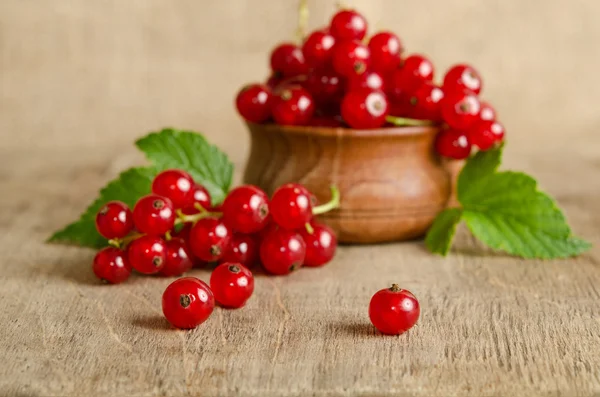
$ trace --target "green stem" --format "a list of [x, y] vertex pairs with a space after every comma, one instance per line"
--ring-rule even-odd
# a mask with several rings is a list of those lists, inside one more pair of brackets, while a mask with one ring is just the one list
[[201, 219], [212, 217], [219, 217], [223, 214], [220, 212], [212, 212], [206, 211], [196, 214], [190, 215], [186, 215], [179, 211], [177, 213], [178, 217], [175, 221], [175, 225], [186, 223], [194, 223]]
[[391, 116], [386, 116], [386, 121], [397, 126], [428, 126], [436, 124], [430, 120], [422, 120], [407, 118]]
[[119, 248], [140, 237], [144, 235], [144, 234], [137, 233], [133, 233], [120, 239], [112, 239], [108, 240], [108, 244], [114, 247]]
[[312, 235], [314, 233], [314, 229], [311, 224], [307, 222], [305, 225], [306, 231], [310, 234]]
[[332, 197], [330, 201], [324, 204], [317, 206], [313, 208], [313, 215], [319, 215], [327, 212], [339, 207], [340, 205], [340, 192], [336, 186], [330, 186]]

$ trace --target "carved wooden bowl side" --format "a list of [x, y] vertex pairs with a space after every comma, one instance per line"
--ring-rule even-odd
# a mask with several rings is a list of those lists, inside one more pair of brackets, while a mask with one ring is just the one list
[[336, 231], [341, 242], [352, 243], [374, 243], [415, 238], [424, 234], [440, 211], [444, 209], [449, 199], [451, 190], [451, 176], [434, 151], [434, 139], [439, 129], [432, 127], [402, 127], [371, 130], [359, 130], [319, 127], [295, 127], [270, 124], [262, 125], [247, 123], [251, 136], [251, 150], [244, 176], [244, 182], [259, 186], [271, 195], [276, 188], [287, 182], [299, 182], [315, 194], [320, 203], [328, 201], [330, 197], [330, 185], [339, 187], [342, 199], [340, 208], [318, 217]]

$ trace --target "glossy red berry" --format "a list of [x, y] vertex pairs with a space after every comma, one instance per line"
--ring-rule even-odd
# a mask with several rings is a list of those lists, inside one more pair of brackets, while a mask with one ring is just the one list
[[455, 65], [448, 70], [444, 78], [443, 86], [445, 92], [450, 93], [456, 92], [461, 93], [465, 90], [468, 90], [476, 94], [480, 94], [482, 87], [482, 80], [478, 72], [474, 68], [469, 65], [463, 64]]
[[192, 189], [192, 203], [182, 209], [183, 213], [188, 215], [193, 214], [200, 212], [200, 208], [207, 210], [211, 210], [211, 197], [209, 193], [205, 187], [199, 184], [195, 184]]
[[495, 121], [480, 121], [473, 126], [468, 132], [469, 139], [472, 144], [485, 151], [491, 148], [495, 144], [503, 140], [505, 132], [503, 125]]
[[133, 211], [133, 220], [136, 228], [139, 232], [157, 236], [162, 235], [169, 231], [173, 228], [175, 220], [175, 214], [172, 202], [169, 199], [158, 195], [152, 194], [140, 198], [136, 204]]
[[367, 71], [370, 63], [370, 52], [368, 47], [367, 47], [359, 41], [353, 40], [348, 40], [337, 43], [333, 50], [332, 58], [334, 70], [341, 75], [349, 78], [355, 75], [361, 74]]
[[251, 185], [244, 185], [231, 190], [223, 203], [223, 221], [232, 231], [242, 233], [254, 233], [262, 229], [266, 224], [268, 220], [269, 210], [269, 201], [268, 197], [262, 190], [255, 186]]
[[110, 201], [101, 208], [98, 213], [95, 221], [97, 230], [102, 236], [108, 239], [122, 238], [124, 237], [133, 230], [133, 216], [131, 211], [125, 203], [118, 201]]
[[348, 92], [362, 90], [360, 89], [365, 89], [385, 91], [384, 80], [381, 74], [377, 72], [372, 71], [368, 71], [359, 75], [353, 76], [348, 80], [347, 90]]
[[335, 39], [328, 31], [318, 30], [311, 33], [306, 39], [302, 47], [302, 51], [307, 65], [312, 68], [322, 68], [327, 66], [331, 61], [332, 50], [335, 43]]
[[371, 54], [371, 66], [373, 70], [386, 74], [398, 68], [401, 61], [401, 55], [403, 48], [399, 38], [393, 32], [380, 32], [371, 37], [369, 43], [369, 47]]
[[194, 255], [200, 259], [210, 263], [218, 260], [223, 256], [231, 238], [231, 232], [227, 226], [220, 220], [215, 218], [205, 218], [200, 220], [191, 228], [189, 239], [189, 247]]
[[381, 127], [385, 123], [388, 112], [388, 102], [386, 96], [380, 91], [366, 89], [347, 93], [342, 102], [341, 108], [342, 116], [346, 123], [351, 127], [355, 129], [368, 129]]
[[308, 70], [302, 51], [298, 46], [290, 43], [283, 43], [278, 46], [272, 51], [270, 61], [272, 71], [277, 73], [285, 77], [293, 77], [298, 75], [305, 74]]
[[343, 78], [331, 69], [327, 68], [323, 69], [317, 69], [310, 72], [305, 83], [305, 87], [310, 93], [319, 108], [325, 107], [329, 105], [339, 103], [344, 95], [344, 82]]
[[480, 103], [478, 97], [471, 92], [465, 91], [465, 92], [446, 94], [441, 107], [442, 116], [445, 122], [451, 127], [456, 129], [465, 130], [472, 126], [478, 119], [480, 111]]
[[441, 132], [437, 135], [435, 144], [436, 150], [440, 155], [455, 159], [464, 159], [470, 156], [472, 145], [466, 134], [462, 131], [453, 129], [449, 129]]
[[330, 26], [330, 32], [337, 40], [361, 40], [365, 37], [367, 30], [367, 23], [365, 18], [357, 12], [352, 10], [341, 10], [333, 16]]
[[415, 109], [414, 111], [417, 118], [428, 120], [438, 121], [442, 121], [441, 109], [442, 101], [444, 98], [444, 91], [436, 85], [430, 82], [424, 82], [421, 86], [415, 93], [411, 100]]
[[256, 235], [238, 234], [234, 234], [231, 238], [225, 253], [221, 259], [221, 262], [227, 262], [240, 263], [247, 267], [251, 267], [258, 262], [259, 254], [259, 247]]
[[410, 101], [416, 92], [418, 88], [420, 88], [424, 81], [417, 79], [411, 74], [402, 69], [396, 69], [387, 79], [385, 87], [386, 91], [385, 91], [389, 101], [394, 104], [399, 104], [410, 105]]
[[369, 310], [369, 316], [372, 323], [380, 332], [390, 335], [397, 335], [405, 332], [411, 328], [417, 323], [420, 313], [420, 308], [418, 300], [410, 291], [401, 289], [394, 283], [390, 289], [383, 289], [374, 294], [370, 301]]
[[95, 275], [101, 280], [114, 284], [118, 284], [127, 280], [131, 273], [132, 269], [126, 254], [123, 250], [113, 247], [106, 247], [98, 252], [94, 258], [93, 263], [93, 270]]
[[276, 123], [282, 125], [306, 125], [312, 117], [314, 113], [315, 107], [313, 99], [308, 91], [302, 87], [292, 86], [279, 91], [274, 97], [272, 105], [272, 111], [273, 117]]
[[401, 69], [404, 74], [403, 78], [406, 86], [406, 90], [412, 91], [416, 90], [424, 81], [432, 81], [434, 76], [434, 69], [433, 65], [429, 59], [421, 55], [415, 54], [406, 58], [402, 64]]
[[241, 264], [237, 263], [226, 262], [221, 264], [215, 268], [210, 277], [210, 286], [213, 292], [216, 301], [222, 306], [228, 308], [239, 308], [245, 305], [246, 301], [250, 298], [254, 290], [254, 278], [251, 271]]
[[270, 207], [272, 217], [275, 223], [283, 228], [293, 230], [305, 227], [305, 224], [311, 220], [313, 216], [312, 211], [313, 206], [311, 198], [311, 194], [303, 185], [292, 183], [280, 186], [273, 194]]
[[176, 280], [169, 285], [164, 292], [162, 298], [162, 309], [165, 317], [174, 327], [182, 329], [192, 329], [205, 322], [214, 310], [215, 302], [213, 294], [209, 286], [199, 279], [192, 277], [185, 277]]
[[480, 112], [479, 117], [481, 120], [488, 121], [492, 121], [496, 120], [496, 112], [495, 110], [489, 103], [485, 102], [480, 102]]
[[165, 265], [167, 258], [167, 246], [164, 240], [156, 236], [145, 235], [136, 239], [130, 243], [127, 249], [128, 260], [131, 266], [137, 271], [144, 274], [154, 274], [160, 271]]
[[163, 267], [158, 274], [169, 277], [174, 276], [179, 276], [187, 272], [194, 266], [185, 240], [181, 238], [173, 238], [170, 240], [166, 241], [166, 246], [167, 252], [165, 265]]
[[309, 233], [305, 228], [300, 230], [300, 234], [305, 242], [306, 244], [306, 254], [304, 262], [304, 266], [313, 267], [319, 267], [331, 261], [335, 254], [337, 246], [337, 239], [334, 231], [329, 227], [323, 224], [313, 222], [311, 225], [313, 229], [313, 233]]
[[193, 190], [194, 182], [192, 177], [187, 172], [176, 169], [171, 169], [160, 172], [154, 179], [152, 185], [152, 193], [168, 198], [176, 209], [182, 208], [191, 204], [193, 200]]
[[301, 267], [304, 262], [306, 253], [306, 244], [300, 235], [294, 231], [278, 228], [272, 230], [263, 238], [260, 249], [260, 255], [261, 261], [265, 270], [272, 274], [281, 275], [288, 274]]
[[236, 106], [239, 113], [244, 119], [254, 123], [262, 123], [268, 120], [271, 116], [270, 103], [272, 96], [269, 86], [258, 84], [255, 84], [244, 87], [238, 94], [236, 100]]

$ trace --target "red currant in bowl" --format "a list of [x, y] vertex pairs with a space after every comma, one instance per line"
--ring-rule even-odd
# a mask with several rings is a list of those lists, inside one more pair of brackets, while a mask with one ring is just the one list
[[323, 109], [328, 107], [329, 105], [339, 103], [344, 93], [345, 86], [343, 78], [331, 69], [329, 67], [324, 69], [317, 69], [310, 72], [307, 78], [305, 85], [306, 89], [309, 91], [317, 106]]
[[357, 76], [353, 76], [349, 79], [347, 89], [348, 92], [357, 91], [363, 89], [367, 89], [385, 91], [384, 83], [384, 79], [380, 73], [372, 71], [368, 71]]
[[453, 129], [442, 130], [437, 136], [435, 144], [436, 150], [439, 154], [445, 157], [461, 160], [461, 159], [465, 159], [471, 154], [472, 145], [466, 133], [462, 131]]
[[286, 275], [301, 267], [304, 263], [306, 252], [306, 244], [300, 235], [294, 231], [279, 228], [272, 230], [262, 239], [260, 250], [260, 256], [263, 266], [267, 272], [277, 275]]
[[480, 112], [479, 116], [481, 120], [488, 121], [492, 121], [496, 120], [496, 112], [495, 110], [489, 103], [485, 102], [480, 102]]
[[368, 47], [367, 47], [359, 41], [353, 40], [348, 40], [337, 43], [334, 48], [333, 53], [333, 66], [335, 71], [342, 76], [350, 78], [350, 77], [361, 74], [367, 71], [370, 63], [370, 52]]
[[328, 31], [318, 30], [311, 33], [306, 39], [302, 47], [302, 51], [307, 64], [310, 68], [321, 68], [325, 67], [330, 63], [332, 51], [335, 43], [335, 39]]
[[308, 70], [304, 57], [301, 49], [295, 45], [290, 43], [283, 43], [276, 47], [272, 52], [270, 62], [272, 71], [281, 75], [287, 78], [305, 74]]
[[323, 224], [312, 222], [312, 233], [308, 232], [305, 228], [300, 230], [300, 234], [305, 242], [306, 244], [306, 255], [303, 265], [309, 267], [319, 267], [331, 261], [335, 254], [337, 246], [337, 239], [333, 230], [329, 227]]
[[369, 42], [369, 47], [371, 54], [371, 65], [372, 69], [385, 74], [397, 69], [401, 61], [401, 55], [403, 48], [401, 41], [393, 32], [380, 32], [372, 36]]
[[257, 84], [253, 84], [243, 88], [238, 94], [236, 100], [236, 107], [240, 115], [247, 120], [254, 123], [262, 123], [268, 120], [271, 116], [270, 102], [272, 97], [271, 90], [268, 86]]
[[130, 276], [132, 269], [129, 263], [126, 252], [120, 249], [113, 247], [106, 247], [97, 253], [93, 261], [93, 268], [94, 274], [101, 280], [113, 284], [117, 284], [126, 281]]
[[173, 238], [170, 240], [166, 241], [166, 250], [167, 252], [165, 264], [159, 272], [160, 275], [170, 277], [175, 276], [179, 276], [191, 270], [193, 266], [193, 262], [188, 249], [187, 244], [183, 238]]
[[232, 236], [227, 249], [221, 260], [223, 262], [227, 262], [240, 263], [246, 267], [250, 267], [257, 263], [259, 254], [258, 236], [256, 235], [241, 234], [237, 233]]
[[194, 255], [201, 260], [208, 262], [213, 262], [219, 260], [225, 253], [231, 237], [231, 232], [227, 226], [219, 219], [213, 218], [205, 218], [197, 221], [190, 231], [189, 242], [189, 247]]
[[96, 227], [99, 233], [104, 237], [108, 239], [122, 238], [124, 237], [133, 230], [133, 216], [131, 211], [125, 203], [118, 201], [112, 201], [105, 204], [99, 211], [96, 217]]
[[241, 264], [228, 262], [221, 264], [215, 268], [210, 277], [210, 286], [213, 292], [215, 299], [219, 305], [228, 308], [239, 308], [245, 305], [246, 301], [250, 298], [254, 290], [254, 278], [251, 271]]
[[444, 78], [443, 86], [445, 91], [448, 93], [455, 92], [463, 92], [464, 90], [468, 90], [476, 94], [480, 94], [482, 87], [482, 80], [478, 72], [474, 68], [469, 65], [464, 64], [460, 64], [452, 67], [448, 70]]
[[167, 258], [167, 246], [164, 240], [156, 236], [144, 235], [131, 242], [127, 248], [128, 259], [131, 266], [137, 271], [143, 274], [154, 274], [160, 271], [165, 265]]
[[440, 87], [428, 81], [423, 83], [419, 89], [415, 93], [411, 100], [416, 109], [414, 111], [417, 118], [435, 121], [442, 121], [441, 110], [442, 102], [444, 98], [444, 92]]
[[424, 56], [416, 54], [406, 58], [402, 64], [401, 69], [404, 74], [404, 81], [408, 90], [416, 90], [424, 81], [432, 81], [434, 76], [434, 67], [430, 60]]
[[262, 229], [266, 224], [268, 220], [269, 210], [269, 201], [268, 197], [262, 190], [255, 186], [251, 185], [243, 185], [232, 190], [227, 196], [223, 204], [223, 220], [233, 232], [246, 233], [254, 233]]
[[417, 323], [420, 315], [420, 308], [418, 300], [410, 291], [401, 289], [394, 283], [390, 289], [383, 289], [374, 294], [370, 302], [369, 309], [369, 316], [372, 323], [378, 330], [384, 334], [393, 335], [398, 335], [407, 331]]
[[365, 37], [367, 30], [367, 23], [365, 18], [357, 12], [353, 10], [341, 10], [333, 16], [330, 26], [330, 32], [337, 40], [361, 40]]
[[480, 103], [478, 97], [473, 93], [465, 90], [464, 92], [452, 93], [451, 94], [445, 93], [446, 95], [441, 108], [442, 116], [444, 120], [450, 127], [462, 130], [466, 130], [478, 120], [480, 109]]
[[191, 204], [182, 209], [182, 213], [190, 215], [191, 214], [195, 214], [201, 211], [202, 209], [207, 210], [211, 209], [211, 198], [210, 194], [205, 187], [199, 184], [195, 184], [192, 189], [193, 195], [193, 199]]
[[468, 132], [469, 139], [471, 143], [479, 148], [479, 149], [484, 151], [489, 149], [497, 143], [501, 142], [504, 138], [505, 132], [503, 125], [495, 121], [480, 121], [473, 126]]
[[314, 101], [309, 92], [304, 88], [297, 86], [292, 86], [283, 89], [274, 96], [272, 104], [272, 114], [276, 123], [282, 125], [306, 125], [313, 116], [315, 109]]
[[194, 182], [192, 177], [187, 172], [176, 169], [171, 169], [160, 172], [154, 179], [152, 185], [152, 193], [168, 198], [172, 203], [174, 208], [177, 209], [190, 205], [193, 201], [193, 190]]
[[192, 277], [185, 277], [174, 281], [165, 290], [162, 297], [162, 308], [164, 316], [174, 327], [182, 329], [191, 329], [196, 327], [206, 321], [213, 312], [215, 303], [213, 294], [209, 286], [199, 279]]
[[173, 204], [169, 199], [158, 195], [152, 194], [140, 198], [133, 209], [133, 219], [136, 229], [140, 232], [156, 236], [163, 235], [173, 228], [175, 220], [175, 214]]
[[369, 89], [364, 89], [347, 93], [342, 102], [341, 109], [343, 119], [349, 126], [355, 129], [371, 129], [380, 127], [385, 124], [389, 109], [387, 98], [383, 92]]
[[271, 200], [271, 214], [273, 219], [276, 224], [285, 229], [295, 230], [303, 228], [313, 217], [312, 210], [313, 207], [311, 194], [303, 185], [292, 183], [280, 186], [274, 193]]

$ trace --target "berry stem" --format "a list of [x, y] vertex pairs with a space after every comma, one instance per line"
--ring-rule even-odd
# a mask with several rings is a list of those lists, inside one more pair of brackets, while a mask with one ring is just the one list
[[180, 209], [176, 211], [177, 215], [177, 219], [175, 221], [175, 225], [186, 223], [196, 223], [198, 220], [210, 217], [218, 217], [222, 216], [222, 212], [211, 212], [206, 210], [202, 206], [198, 205], [199, 212], [198, 214], [188, 215], [184, 214]]
[[402, 290], [399, 286], [398, 284], [392, 284], [391, 288], [388, 289], [393, 292], [398, 292]]
[[121, 248], [121, 247], [138, 238], [144, 236], [144, 234], [138, 233], [134, 233], [119, 239], [112, 239], [108, 240], [108, 244], [117, 248]]
[[311, 224], [307, 222], [305, 225], [305, 228], [309, 235], [310, 234], [314, 234], [314, 229]]
[[430, 120], [422, 120], [400, 117], [390, 116], [386, 116], [386, 121], [397, 126], [428, 126], [436, 124]]
[[340, 192], [336, 186], [330, 186], [332, 197], [330, 201], [324, 204], [314, 207], [312, 211], [314, 215], [319, 215], [327, 212], [337, 208], [340, 206]]
[[309, 15], [309, 11], [307, 3], [307, 0], [299, 0], [298, 13], [298, 19], [297, 36], [298, 42], [301, 46], [305, 37], [308, 23]]

